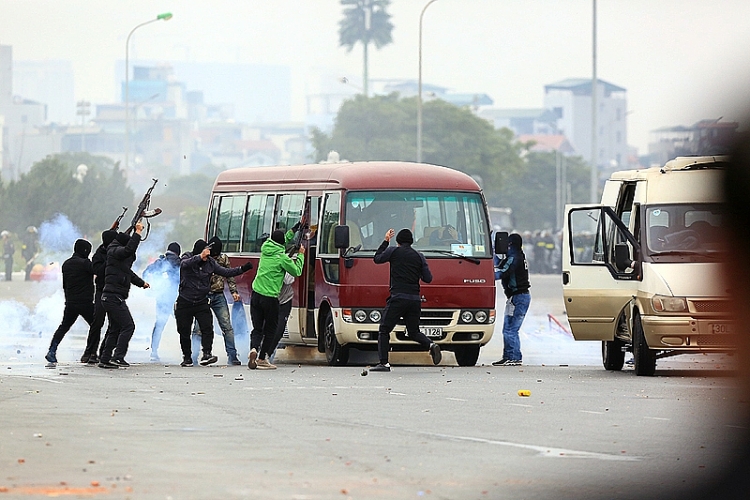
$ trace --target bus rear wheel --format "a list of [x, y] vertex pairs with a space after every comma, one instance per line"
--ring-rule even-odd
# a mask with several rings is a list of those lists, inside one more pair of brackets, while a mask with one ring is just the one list
[[349, 352], [349, 348], [341, 345], [336, 338], [332, 311], [328, 311], [325, 320], [323, 332], [324, 338], [324, 348], [327, 362], [331, 366], [340, 366], [348, 364]]
[[459, 366], [474, 366], [479, 358], [480, 345], [470, 345], [468, 346], [459, 346], [454, 348], [454, 354], [457, 362]]

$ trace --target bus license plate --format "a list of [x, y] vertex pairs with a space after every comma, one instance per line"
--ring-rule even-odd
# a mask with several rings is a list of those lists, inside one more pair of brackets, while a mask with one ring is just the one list
[[442, 337], [443, 333], [442, 328], [436, 327], [420, 327], [420, 332], [426, 336], [432, 338], [438, 338]]
[[709, 324], [712, 334], [733, 334], [734, 332], [733, 325], [729, 323], [711, 323]]

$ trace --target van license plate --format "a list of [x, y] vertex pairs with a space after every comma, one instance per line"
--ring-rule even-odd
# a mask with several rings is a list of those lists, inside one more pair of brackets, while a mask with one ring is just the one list
[[713, 334], [733, 334], [734, 330], [733, 325], [729, 323], [709, 323], [710, 329]]
[[443, 335], [443, 329], [438, 327], [420, 327], [420, 332], [426, 336], [430, 338], [441, 338]]

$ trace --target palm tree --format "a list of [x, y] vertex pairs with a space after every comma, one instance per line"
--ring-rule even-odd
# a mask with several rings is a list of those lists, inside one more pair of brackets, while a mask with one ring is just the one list
[[344, 17], [339, 24], [339, 30], [340, 46], [346, 47], [349, 52], [358, 41], [364, 45], [363, 95], [368, 96], [368, 47], [371, 42], [378, 49], [393, 42], [391, 36], [393, 25], [390, 21], [391, 16], [386, 12], [391, 0], [340, 0], [344, 10]]

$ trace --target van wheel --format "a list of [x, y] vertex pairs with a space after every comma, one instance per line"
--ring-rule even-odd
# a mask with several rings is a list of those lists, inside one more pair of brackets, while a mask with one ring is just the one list
[[330, 366], [340, 366], [348, 364], [349, 352], [348, 347], [341, 346], [336, 338], [332, 311], [328, 311], [324, 325], [324, 348], [327, 361]]
[[640, 318], [640, 314], [636, 312], [633, 321], [633, 352], [636, 376], [653, 376], [655, 372], [656, 362], [656, 351], [650, 349], [647, 345]]
[[606, 370], [617, 371], [623, 369], [625, 354], [622, 349], [624, 345], [623, 341], [617, 338], [612, 341], [602, 341], [602, 355], [603, 365]]
[[454, 354], [457, 362], [459, 366], [474, 366], [479, 358], [480, 345], [470, 345], [468, 346], [459, 346], [454, 348]]

